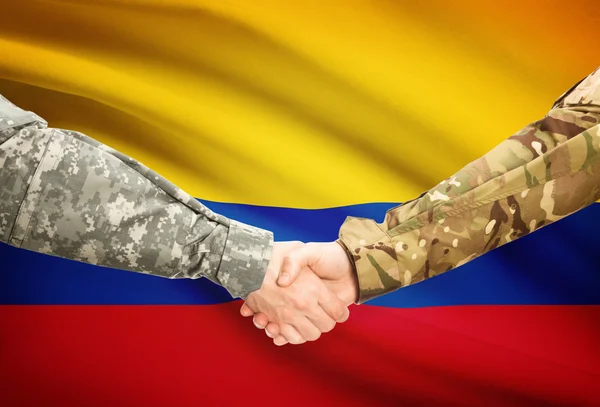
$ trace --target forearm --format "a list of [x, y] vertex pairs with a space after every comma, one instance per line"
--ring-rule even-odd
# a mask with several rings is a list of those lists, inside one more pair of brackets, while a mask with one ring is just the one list
[[151, 274], [171, 278], [196, 278], [204, 276], [223, 286], [234, 296], [244, 296], [260, 287], [270, 255], [273, 237], [270, 232], [238, 223], [216, 214], [166, 180], [134, 160], [80, 133], [45, 127], [45, 122], [37, 120], [16, 128], [6, 127], [0, 140], [0, 183], [3, 187], [0, 197], [1, 240], [18, 247], [98, 265]]
[[359, 278], [361, 302], [453, 269], [495, 248], [513, 241], [566, 216], [596, 201], [600, 184], [599, 141], [600, 108], [594, 105], [561, 105], [553, 110], [543, 119], [525, 128], [485, 155], [410, 203], [388, 211], [384, 222], [379, 224], [367, 219], [349, 218], [340, 231], [340, 240], [352, 255]]

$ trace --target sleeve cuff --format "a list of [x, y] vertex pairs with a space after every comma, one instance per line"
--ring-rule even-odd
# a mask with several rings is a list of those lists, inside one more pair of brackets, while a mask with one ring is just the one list
[[400, 275], [396, 252], [393, 243], [390, 238], [373, 220], [360, 218], [348, 217], [340, 229], [339, 240], [346, 248], [352, 257], [358, 277], [359, 289], [359, 296], [358, 303], [361, 304], [371, 299], [395, 290], [403, 286], [402, 280]]
[[244, 299], [252, 292], [260, 288], [270, 259], [273, 243], [273, 236], [272, 232], [231, 220], [229, 231], [217, 276], [219, 283], [235, 298], [240, 297]]

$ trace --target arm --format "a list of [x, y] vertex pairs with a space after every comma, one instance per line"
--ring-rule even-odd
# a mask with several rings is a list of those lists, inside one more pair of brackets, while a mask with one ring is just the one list
[[[563, 94], [543, 119], [526, 127], [485, 155], [416, 199], [388, 211], [382, 225], [370, 219], [348, 218], [340, 230], [340, 240], [329, 243], [310, 243], [293, 251], [285, 257], [277, 283], [283, 287], [291, 286], [303, 267], [310, 267], [346, 305], [355, 302], [362, 302], [434, 276], [462, 265], [487, 252], [517, 239], [560, 219], [596, 201], [600, 196], [600, 69]], [[277, 323], [261, 312], [254, 316], [255, 325], [266, 328], [269, 335], [279, 346], [291, 341]], [[244, 304], [241, 311], [244, 316], [254, 315], [253, 310]]]
[[103, 266], [151, 274], [169, 278], [198, 278], [203, 276], [226, 288], [233, 297], [244, 297], [261, 286], [271, 253], [273, 238], [272, 233], [231, 220], [214, 213], [174, 185], [138, 162], [78, 132], [48, 128], [45, 121], [33, 113], [21, 110], [0, 95], [0, 241], [22, 248]]
[[388, 211], [384, 222], [380, 225], [369, 219], [349, 218], [341, 228], [339, 242], [345, 247], [358, 276], [360, 291], [359, 303], [445, 272], [466, 263], [487, 252], [537, 230], [595, 202], [600, 196], [600, 70], [597, 70], [558, 100], [547, 116], [523, 129], [482, 157], [468, 165], [456, 174], [414, 200]]

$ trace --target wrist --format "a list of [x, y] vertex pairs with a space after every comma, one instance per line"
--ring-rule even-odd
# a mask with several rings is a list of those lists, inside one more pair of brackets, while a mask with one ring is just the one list
[[347, 303], [357, 303], [359, 298], [359, 287], [358, 278], [353, 258], [351, 254], [346, 247], [340, 240], [331, 243], [335, 246], [335, 250], [339, 255], [339, 263], [345, 277], [343, 280], [344, 284], [344, 288], [340, 294], [340, 299]]

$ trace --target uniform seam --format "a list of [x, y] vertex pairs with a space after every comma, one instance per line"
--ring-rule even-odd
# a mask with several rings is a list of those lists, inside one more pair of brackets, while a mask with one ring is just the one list
[[224, 264], [224, 258], [225, 252], [227, 249], [227, 245], [230, 241], [230, 237], [232, 234], [232, 227], [231, 222], [228, 228], [227, 226], [227, 234], [223, 245], [223, 249], [221, 253], [220, 254], [218, 263], [216, 267], [215, 275], [215, 279], [223, 286], [223, 284], [220, 278], [221, 270], [221, 269]]
[[[42, 157], [34, 175], [32, 179], [32, 184], [39, 172], [42, 164], [45, 158], [53, 138], [54, 138], [54, 129], [49, 138], [49, 140], [46, 146], [46, 149]], [[24, 234], [24, 239], [28, 234], [30, 229], [31, 223], [33, 216], [30, 216], [25, 229]], [[64, 139], [57, 154], [57, 161], [64, 148]], [[36, 208], [43, 194], [40, 193], [35, 202], [34, 205]]]
[[[12, 244], [13, 238], [14, 233], [17, 226], [23, 215], [24, 208], [29, 196], [31, 187], [38, 175], [43, 161], [46, 156], [49, 147], [51, 142], [54, 138], [55, 129], [54, 131], [53, 129], [44, 147], [44, 151], [40, 158], [35, 171], [31, 178], [31, 181], [27, 187], [22, 201], [17, 212], [17, 215], [14, 222], [9, 235], [8, 241]], [[27, 236], [29, 229], [32, 216], [28, 221], [25, 229], [24, 238]], [[19, 242], [18, 247], [21, 247], [23, 240], [22, 238]], [[36, 205], [39, 200], [41, 195], [36, 199]]]

